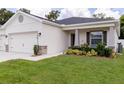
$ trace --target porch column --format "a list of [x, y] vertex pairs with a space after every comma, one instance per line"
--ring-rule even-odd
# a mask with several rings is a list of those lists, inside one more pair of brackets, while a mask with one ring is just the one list
[[107, 43], [108, 47], [111, 47], [115, 49], [116, 51], [117, 42], [118, 38], [117, 40], [117, 35], [115, 27], [109, 27], [109, 30], [107, 36], [107, 40], [108, 38]]
[[79, 32], [77, 28], [75, 31], [75, 45], [74, 43], [75, 46], [79, 46]]

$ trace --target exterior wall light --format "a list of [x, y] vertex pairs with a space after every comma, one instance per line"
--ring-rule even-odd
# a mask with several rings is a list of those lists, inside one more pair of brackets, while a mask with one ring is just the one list
[[9, 36], [5, 35], [6, 38]]
[[41, 33], [37, 33], [39, 34], [40, 37], [41, 35]]

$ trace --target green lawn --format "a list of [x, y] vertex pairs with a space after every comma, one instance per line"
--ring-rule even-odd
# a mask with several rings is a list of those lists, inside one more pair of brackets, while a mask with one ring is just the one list
[[121, 55], [117, 58], [113, 59], [97, 57], [76, 56], [71, 56], [63, 55], [61, 56], [60, 56], [43, 60], [36, 62], [24, 60], [12, 60], [5, 62], [0, 63], [0, 83], [22, 83], [26, 84], [28, 83], [53, 84], [59, 83], [60, 84], [77, 84], [81, 83], [85, 84], [94, 83], [92, 84], [101, 83], [124, 83], [124, 55]]

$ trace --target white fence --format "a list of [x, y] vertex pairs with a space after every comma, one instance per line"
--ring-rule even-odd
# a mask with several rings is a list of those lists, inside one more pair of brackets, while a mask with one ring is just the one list
[[119, 44], [121, 42], [123, 46], [124, 49], [124, 39], [119, 39], [118, 42]]

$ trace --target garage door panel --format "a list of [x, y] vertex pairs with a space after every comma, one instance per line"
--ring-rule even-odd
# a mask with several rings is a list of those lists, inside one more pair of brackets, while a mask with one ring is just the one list
[[37, 45], [37, 33], [25, 33], [21, 34], [14, 34], [10, 35], [10, 39], [9, 43], [10, 47], [10, 51], [15, 52], [31, 53], [33, 53], [33, 47], [36, 43]]

